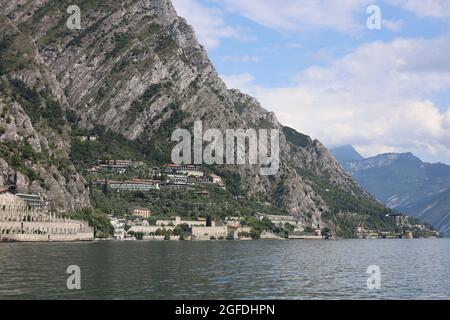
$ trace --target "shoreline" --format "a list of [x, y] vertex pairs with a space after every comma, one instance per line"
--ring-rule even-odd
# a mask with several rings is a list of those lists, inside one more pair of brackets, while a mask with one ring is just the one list
[[79, 244], [98, 243], [105, 242], [124, 243], [128, 242], [139, 243], [147, 243], [151, 242], [160, 243], [165, 242], [169, 243], [174, 242], [190, 242], [201, 243], [206, 242], [219, 243], [228, 242], [226, 243], [257, 242], [306, 242], [327, 241], [331, 242], [352, 241], [369, 241], [384, 240], [388, 241], [399, 240], [409, 240], [407, 241], [416, 240], [439, 240], [450, 239], [450, 238], [428, 238], [406, 239], [385, 239], [379, 238], [381, 239], [271, 239], [249, 240], [126, 240], [104, 239], [99, 239], [88, 241], [21, 241], [0, 241], [0, 246], [3, 244], [17, 244], [21, 243], [32, 244], [42, 244], [46, 243], [51, 244]]

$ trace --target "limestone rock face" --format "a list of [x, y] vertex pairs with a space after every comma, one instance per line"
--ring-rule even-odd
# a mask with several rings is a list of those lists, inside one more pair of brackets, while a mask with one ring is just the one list
[[[1, 8], [3, 29], [20, 36], [29, 48], [28, 58], [33, 66], [10, 71], [9, 76], [19, 78], [30, 86], [45, 89], [66, 108], [77, 112], [80, 126], [90, 129], [100, 124], [132, 140], [153, 141], [161, 129], [172, 130], [177, 126], [192, 129], [193, 122], [202, 120], [204, 128], [231, 129], [278, 129], [282, 132], [280, 137], [281, 161], [279, 172], [273, 176], [260, 176], [258, 166], [236, 166], [231, 169], [240, 175], [244, 191], [250, 195], [257, 195], [283, 208], [290, 213], [304, 218], [305, 223], [326, 225], [329, 221], [322, 221], [323, 213], [340, 210], [327, 197], [327, 193], [337, 191], [372, 201], [343, 170], [337, 161], [321, 143], [282, 126], [273, 114], [263, 109], [255, 99], [236, 90], [228, 90], [210, 61], [204, 48], [200, 45], [192, 28], [184, 19], [178, 16], [169, 0], [82, 1], [82, 30], [69, 30], [65, 24], [67, 18], [66, 9], [72, 1], [49, 1], [1, 0]], [[74, 171], [70, 179], [63, 181], [55, 168], [39, 169], [48, 185], [65, 208], [73, 207], [87, 200], [82, 180]], [[16, 104], [15, 125], [24, 129], [9, 130], [1, 139], [20, 139], [26, 137], [35, 152], [46, 148], [46, 136], [34, 132]], [[179, 111], [183, 114], [182, 120], [164, 129]], [[71, 144], [61, 136], [61, 148], [66, 151]], [[10, 170], [4, 164], [1, 170]]]
[[[55, 141], [68, 139], [55, 135], [48, 135], [49, 139], [34, 128], [29, 117], [20, 104], [0, 94], [0, 127], [5, 132], [0, 137], [0, 143], [2, 143], [2, 155], [12, 159], [11, 164], [0, 156], [0, 185], [4, 186], [16, 179], [17, 188], [21, 191], [39, 194], [47, 205], [47, 210], [70, 211], [90, 206], [89, 194], [86, 190], [84, 179], [76, 172], [75, 167], [71, 165], [63, 171], [55, 166], [59, 161], [68, 161], [68, 146], [63, 143], [64, 148], [58, 148]], [[44, 153], [55, 160], [53, 164], [39, 156]], [[49, 140], [55, 147], [49, 148]]]

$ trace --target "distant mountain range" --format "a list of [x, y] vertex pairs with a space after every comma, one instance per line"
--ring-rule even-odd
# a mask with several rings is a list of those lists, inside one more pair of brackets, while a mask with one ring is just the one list
[[420, 219], [431, 224], [447, 236], [450, 237], [450, 166], [440, 163], [432, 164], [423, 162], [411, 153], [398, 154], [394, 153], [384, 154], [364, 159], [352, 146], [347, 145], [331, 150], [334, 155], [344, 168], [359, 184], [380, 201], [390, 207]]

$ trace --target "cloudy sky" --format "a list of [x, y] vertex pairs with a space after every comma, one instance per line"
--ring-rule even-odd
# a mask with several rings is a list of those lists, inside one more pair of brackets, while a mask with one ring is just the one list
[[[320, 140], [329, 147], [352, 143], [365, 157], [387, 152], [412, 152], [426, 161], [450, 163], [450, 0], [444, 0], [209, 0], [172, 0], [180, 16], [184, 16], [195, 29], [200, 41], [206, 48], [219, 73], [230, 88], [235, 88], [257, 97], [265, 108], [276, 113], [282, 123]], [[373, 5], [380, 7], [382, 20], [381, 29], [367, 28], [368, 7]]]

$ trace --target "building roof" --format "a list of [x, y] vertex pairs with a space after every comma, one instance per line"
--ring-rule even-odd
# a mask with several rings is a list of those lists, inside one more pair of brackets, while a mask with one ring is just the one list
[[6, 193], [10, 193], [13, 194], [13, 192], [7, 188], [1, 187], [0, 188], [0, 194]]

